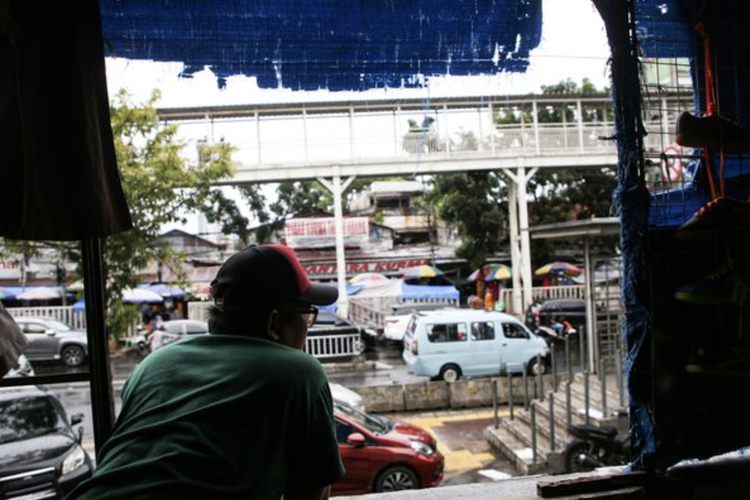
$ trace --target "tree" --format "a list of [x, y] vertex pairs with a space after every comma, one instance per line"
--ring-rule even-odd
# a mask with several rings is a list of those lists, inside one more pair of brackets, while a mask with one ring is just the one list
[[457, 174], [438, 176], [432, 179], [432, 189], [426, 196], [428, 206], [433, 206], [438, 217], [456, 227], [462, 242], [456, 252], [457, 256], [467, 259], [472, 267], [477, 267], [483, 264], [487, 257], [500, 250], [507, 219], [506, 206], [507, 194], [502, 186], [496, 173], [487, 171], [477, 171]]
[[[456, 253], [475, 266], [482, 264], [490, 254], [508, 247], [508, 243], [501, 240], [507, 233], [507, 198], [506, 181], [493, 172], [472, 172], [437, 176], [432, 181], [432, 191], [427, 198], [436, 207], [438, 216], [456, 227], [463, 242]], [[531, 201], [529, 208], [530, 226], [609, 215], [611, 193], [615, 186], [614, 172], [609, 169], [542, 169], [529, 181], [528, 190]], [[530, 125], [534, 120], [532, 104], [495, 108], [494, 122], [499, 126]], [[598, 89], [586, 78], [579, 84], [568, 79], [553, 85], [542, 86], [543, 95], [588, 95], [605, 93], [607, 89]], [[547, 105], [542, 102], [538, 107], [537, 122], [545, 123], [575, 122], [577, 108], [557, 103]], [[575, 243], [564, 242], [552, 244], [535, 242], [532, 248], [532, 261], [542, 262], [552, 258], [555, 252], [572, 247]], [[583, 122], [605, 121], [612, 119], [611, 108], [595, 104], [583, 104], [582, 109]], [[460, 140], [467, 143], [473, 139], [467, 136]], [[609, 242], [610, 250], [614, 245], [613, 240]]]
[[133, 223], [131, 230], [106, 238], [104, 245], [104, 272], [106, 281], [107, 325], [111, 334], [117, 336], [138, 316], [135, 308], [123, 304], [121, 300], [122, 290], [138, 285], [138, 273], [152, 263], [172, 268], [179, 273], [183, 257], [167, 245], [159, 244], [157, 238], [166, 224], [184, 221], [185, 214], [199, 210], [210, 199], [219, 199], [216, 188], [211, 187], [214, 182], [232, 173], [231, 147], [228, 143], [201, 144], [197, 161], [189, 161], [182, 155], [186, 144], [177, 138], [177, 126], [160, 124], [155, 107], [160, 92], [155, 91], [147, 102], [140, 105], [132, 105], [125, 91], [121, 91], [114, 97], [110, 112], [120, 175]]

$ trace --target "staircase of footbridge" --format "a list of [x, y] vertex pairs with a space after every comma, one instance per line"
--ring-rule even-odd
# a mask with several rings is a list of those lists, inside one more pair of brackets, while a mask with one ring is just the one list
[[344, 283], [345, 257], [343, 247], [342, 193], [356, 176], [420, 176], [469, 171], [490, 170], [503, 172], [509, 189], [512, 268], [519, 270], [513, 289], [529, 291], [515, 295], [514, 302], [531, 300], [530, 242], [528, 232], [527, 181], [541, 168], [613, 167], [618, 160], [615, 145], [611, 139], [613, 128], [610, 98], [605, 95], [583, 96], [492, 96], [324, 101], [159, 109], [159, 116], [165, 123], [177, 123], [181, 136], [195, 140], [226, 141], [236, 148], [233, 157], [236, 169], [232, 177], [221, 180], [219, 184], [234, 185], [317, 179], [333, 192], [337, 234], [337, 261], [341, 296], [338, 309], [346, 315], [347, 305]]

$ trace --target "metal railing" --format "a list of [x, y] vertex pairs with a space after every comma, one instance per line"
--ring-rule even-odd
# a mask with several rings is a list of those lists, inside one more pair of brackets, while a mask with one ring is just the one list
[[67, 324], [76, 329], [85, 329], [86, 325], [86, 319], [85, 312], [74, 311], [72, 306], [43, 306], [39, 307], [15, 307], [7, 308], [8, 312], [13, 316], [18, 317], [41, 317], [54, 319]]
[[359, 332], [354, 334], [327, 335], [315, 336], [308, 336], [306, 342], [305, 351], [319, 359], [342, 357], [349, 357], [361, 354], [364, 350], [364, 346], [361, 340]]
[[[40, 317], [54, 319], [67, 324], [75, 329], [86, 330], [86, 316], [85, 311], [74, 311], [72, 306], [40, 306], [38, 307], [18, 307], [6, 308], [13, 317]], [[125, 331], [120, 332], [119, 338], [127, 338], [135, 336], [138, 330], [138, 323], [134, 322], [126, 327]]]
[[[554, 299], [579, 299], [583, 300], [585, 297], [585, 285], [570, 285], [566, 286], [532, 287], [532, 301]], [[500, 299], [506, 304], [510, 312], [515, 312], [510, 310], [513, 302], [512, 299], [513, 288], [507, 288], [500, 291]]]
[[404, 300], [396, 296], [370, 297], [358, 297], [354, 296], [349, 299], [349, 319], [356, 323], [363, 324], [375, 329], [382, 329], [385, 324], [385, 317], [391, 314], [391, 309], [393, 305], [404, 303], [439, 303], [448, 306], [459, 306], [458, 300], [434, 299], [410, 299]]

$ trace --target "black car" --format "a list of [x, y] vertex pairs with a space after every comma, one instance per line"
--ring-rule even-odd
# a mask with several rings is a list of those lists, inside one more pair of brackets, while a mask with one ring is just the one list
[[75, 431], [71, 427], [83, 422], [83, 414], [73, 415], [69, 422], [65, 411], [58, 399], [42, 386], [0, 388], [0, 499], [22, 498], [47, 499], [62, 498], [78, 484], [92, 474], [93, 466], [90, 458], [81, 445], [82, 427]]
[[584, 300], [580, 299], [552, 299], [542, 302], [536, 302], [529, 307], [526, 313], [525, 323], [528, 328], [537, 333], [540, 327], [551, 327], [552, 319], [555, 318], [560, 322], [567, 321], [576, 332], [581, 332], [585, 326], [586, 322], [586, 305]]

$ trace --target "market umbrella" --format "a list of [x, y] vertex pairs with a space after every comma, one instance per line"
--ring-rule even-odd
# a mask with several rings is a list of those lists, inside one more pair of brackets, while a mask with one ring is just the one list
[[84, 284], [82, 280], [77, 280], [66, 287], [66, 290], [73, 292], [79, 292], [84, 290]]
[[61, 296], [60, 292], [54, 289], [49, 287], [36, 287], [28, 290], [16, 296], [17, 300], [28, 301], [33, 301], [37, 300], [41, 301], [48, 300], [52, 300], [60, 298]]
[[16, 298], [16, 295], [11, 292], [7, 290], [0, 288], [0, 300], [12, 300]]
[[153, 291], [140, 288], [134, 289], [124, 289], [122, 293], [122, 299], [123, 303], [135, 304], [146, 303], [162, 303], [165, 299], [160, 295]]
[[360, 285], [380, 283], [385, 283], [389, 281], [389, 278], [379, 273], [370, 272], [366, 273], [361, 273], [354, 276], [348, 281], [352, 285]]
[[72, 309], [73, 312], [85, 312], [85, 299], [81, 299], [79, 300], [73, 304]]
[[539, 268], [534, 272], [535, 276], [555, 275], [566, 276], [577, 276], [582, 273], [582, 269], [572, 264], [561, 261], [555, 261]]
[[427, 265], [422, 265], [408, 268], [403, 271], [403, 278], [406, 279], [433, 278], [444, 275], [444, 272], [434, 267]]
[[184, 290], [178, 287], [169, 285], [162, 283], [152, 283], [154, 284], [144, 285], [140, 286], [139, 289], [152, 291], [165, 298], [174, 298], [179, 299], [184, 297], [188, 294]]
[[469, 281], [479, 281], [481, 277], [485, 282], [505, 280], [512, 278], [512, 271], [510, 267], [502, 264], [487, 264], [477, 269], [466, 279]]

